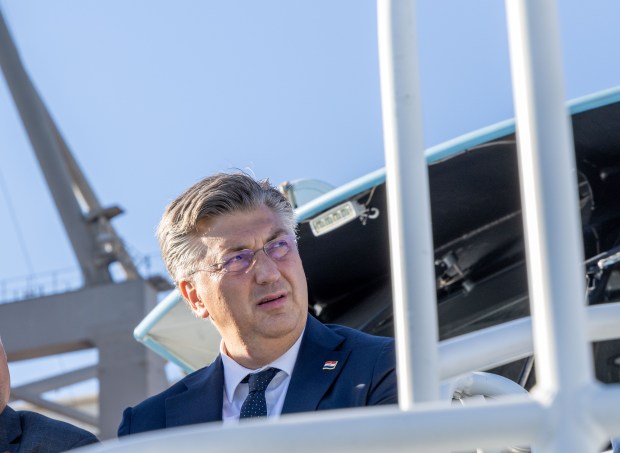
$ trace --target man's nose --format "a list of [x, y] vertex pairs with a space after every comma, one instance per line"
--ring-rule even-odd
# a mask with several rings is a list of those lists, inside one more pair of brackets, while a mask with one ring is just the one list
[[255, 254], [253, 268], [256, 280], [260, 284], [276, 282], [281, 276], [277, 263], [272, 259], [262, 250]]

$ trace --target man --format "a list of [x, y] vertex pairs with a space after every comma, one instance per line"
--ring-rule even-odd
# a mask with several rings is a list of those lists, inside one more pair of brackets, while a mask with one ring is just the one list
[[190, 188], [167, 207], [157, 231], [164, 261], [179, 290], [197, 317], [210, 319], [221, 335], [220, 354], [212, 364], [186, 377], [165, 391], [125, 411], [119, 430], [119, 436], [163, 428], [213, 421], [235, 423], [241, 418], [350, 407], [397, 403], [394, 348], [393, 339], [372, 336], [341, 326], [326, 326], [308, 315], [308, 291], [303, 267], [296, 246], [294, 213], [287, 199], [266, 181], [257, 181], [245, 174], [217, 174], [201, 181]]
[[27, 411], [15, 411], [8, 406], [10, 391], [10, 379], [6, 355], [3, 345], [0, 339], [0, 452], [54, 453], [61, 452], [98, 442], [97, 438], [89, 432], [67, 423], [52, 419], [36, 413]]

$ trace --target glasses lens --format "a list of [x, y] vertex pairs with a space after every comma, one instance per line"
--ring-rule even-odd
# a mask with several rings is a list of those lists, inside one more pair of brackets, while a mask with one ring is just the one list
[[278, 238], [266, 244], [265, 249], [266, 254], [273, 260], [279, 260], [288, 254], [291, 249], [292, 245], [292, 238], [287, 236], [285, 237]]
[[250, 250], [243, 250], [231, 255], [225, 257], [222, 266], [222, 270], [225, 272], [240, 272], [246, 270], [251, 264], [254, 256], [254, 252]]

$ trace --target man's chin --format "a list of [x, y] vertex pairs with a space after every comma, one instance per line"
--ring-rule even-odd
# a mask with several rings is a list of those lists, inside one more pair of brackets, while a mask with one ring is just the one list
[[266, 338], [275, 339], [290, 337], [294, 337], [297, 339], [303, 330], [305, 323], [305, 317], [303, 321], [296, 317], [294, 317], [290, 314], [282, 316], [275, 316], [265, 323], [263, 331]]

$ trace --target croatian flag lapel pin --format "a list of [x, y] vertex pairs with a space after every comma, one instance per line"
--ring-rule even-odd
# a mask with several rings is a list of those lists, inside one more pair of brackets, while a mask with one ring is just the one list
[[323, 366], [323, 370], [333, 370], [335, 369], [338, 362], [339, 361], [326, 361]]

